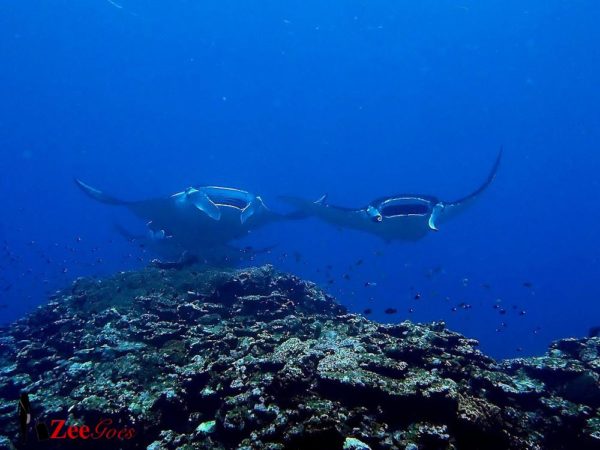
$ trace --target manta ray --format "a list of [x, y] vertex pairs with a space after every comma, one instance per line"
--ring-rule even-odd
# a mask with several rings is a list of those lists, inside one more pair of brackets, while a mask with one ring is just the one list
[[487, 178], [479, 188], [463, 198], [453, 201], [443, 201], [434, 196], [417, 194], [401, 194], [383, 197], [374, 200], [362, 208], [349, 208], [331, 205], [327, 201], [327, 194], [323, 196], [314, 202], [297, 197], [285, 196], [280, 198], [300, 210], [307, 216], [314, 216], [340, 228], [350, 228], [370, 233], [378, 236], [388, 242], [395, 240], [417, 241], [432, 231], [438, 231], [441, 224], [465, 210], [491, 184], [495, 177], [502, 157], [502, 148]]
[[77, 179], [76, 184], [85, 194], [98, 201], [105, 204], [125, 207], [147, 223], [150, 241], [168, 240], [162, 248], [179, 248], [186, 251], [203, 252], [210, 249], [215, 251], [226, 248], [227, 244], [233, 240], [246, 236], [250, 231], [274, 221], [284, 219], [289, 216], [277, 214], [266, 207], [260, 196], [235, 188], [211, 186], [191, 187], [167, 197], [133, 201], [122, 200], [109, 195]]

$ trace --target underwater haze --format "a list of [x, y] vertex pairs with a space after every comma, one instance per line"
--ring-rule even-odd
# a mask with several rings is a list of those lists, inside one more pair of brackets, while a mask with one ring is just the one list
[[312, 217], [269, 224], [235, 244], [239, 247], [274, 247], [248, 263], [268, 263], [321, 285], [351, 311], [381, 322], [444, 320], [449, 328], [479, 340], [483, 350], [497, 358], [541, 354], [552, 340], [569, 336], [583, 337], [600, 322], [600, 238], [597, 231], [600, 221], [600, 92], [599, 1], [532, 0], [350, 1], [214, 1], [101, 0], [36, 2], [11, 0], [0, 4], [0, 210], [0, 314], [4, 324], [18, 319], [79, 276], [102, 276], [146, 266], [157, 255], [115, 232], [116, 223], [143, 235], [147, 226], [124, 209], [111, 208], [89, 200], [72, 181], [75, 177], [118, 197], [131, 200], [168, 196], [193, 185], [231, 186], [259, 194], [268, 207], [284, 214], [295, 210], [279, 198], [284, 194], [314, 200], [327, 193], [330, 204], [361, 208], [374, 199], [402, 193], [428, 194], [450, 201], [467, 196], [485, 181], [501, 147], [504, 155], [494, 181], [468, 210], [416, 242], [386, 241], [372, 234], [334, 226]]

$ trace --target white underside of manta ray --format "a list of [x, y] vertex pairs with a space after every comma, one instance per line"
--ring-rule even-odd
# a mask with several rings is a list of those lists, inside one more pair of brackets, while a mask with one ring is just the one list
[[475, 191], [461, 199], [453, 201], [443, 201], [433, 196], [414, 194], [401, 194], [375, 199], [366, 206], [361, 208], [346, 208], [328, 204], [326, 194], [314, 202], [296, 197], [287, 196], [279, 197], [284, 201], [297, 208], [307, 216], [313, 216], [341, 228], [350, 228], [370, 233], [378, 236], [387, 241], [399, 240], [414, 241], [421, 239], [432, 231], [438, 231], [438, 227], [446, 221], [465, 210], [482, 192], [486, 190], [495, 178], [502, 156], [501, 148], [493, 167], [484, 183]]
[[76, 179], [75, 182], [84, 193], [101, 203], [125, 207], [147, 223], [150, 239], [155, 241], [168, 240], [162, 247], [180, 248], [186, 251], [201, 253], [217, 249], [222, 249], [233, 240], [244, 237], [252, 230], [271, 222], [287, 218], [269, 210], [260, 197], [246, 191], [225, 187], [207, 186], [194, 188], [192, 187], [168, 197], [136, 201], [126, 201], [115, 198]]

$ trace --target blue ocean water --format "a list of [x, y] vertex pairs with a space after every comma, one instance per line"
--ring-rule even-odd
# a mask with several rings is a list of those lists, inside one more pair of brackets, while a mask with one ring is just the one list
[[[145, 225], [124, 211], [93, 203], [74, 187], [73, 176], [130, 200], [171, 194], [193, 184], [231, 185], [258, 193], [273, 210], [290, 211], [277, 195], [290, 194], [316, 199], [327, 192], [332, 203], [360, 207], [377, 197], [403, 192], [427, 193], [449, 201], [469, 193], [484, 180], [501, 145], [505, 154], [496, 180], [471, 209], [420, 241], [386, 243], [374, 236], [333, 227], [313, 219], [274, 224], [255, 232], [239, 245], [278, 245], [271, 253], [256, 258], [321, 284], [352, 311], [373, 310], [373, 320], [445, 320], [449, 327], [481, 340], [482, 349], [497, 357], [540, 354], [553, 338], [585, 335], [589, 327], [600, 323], [598, 239], [599, 206], [600, 64], [599, 2], [590, 1], [392, 1], [264, 1], [260, 2], [91, 0], [55, 2], [12, 1], [0, 4], [0, 201], [0, 288], [2, 321], [12, 321], [46, 301], [47, 295], [85, 274], [102, 276], [144, 266], [154, 256], [114, 233], [115, 221], [142, 232]], [[385, 308], [398, 308], [396, 315], [385, 315]]]

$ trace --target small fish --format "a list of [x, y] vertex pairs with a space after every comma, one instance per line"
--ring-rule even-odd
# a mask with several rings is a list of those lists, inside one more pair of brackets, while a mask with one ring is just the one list
[[526, 281], [522, 283], [522, 286], [529, 289], [533, 287], [533, 284], [531, 282], [527, 281]]
[[4, 304], [0, 304], [0, 309], [3, 309], [8, 308], [8, 304], [2, 303]]
[[349, 274], [343, 274], [343, 278], [346, 280], [350, 280], [351, 278]]
[[501, 315], [505, 315], [507, 313], [506, 309], [502, 308], [501, 309], [500, 307], [499, 312]]
[[393, 308], [388, 308], [384, 310], [384, 313], [387, 314], [396, 314], [398, 312], [397, 309]]
[[364, 285], [366, 287], [373, 287], [377, 286], [377, 283], [375, 282], [365, 282]]
[[414, 299], [417, 300], [419, 300], [421, 298], [421, 294], [422, 293], [418, 292], [414, 295]]
[[365, 315], [369, 315], [372, 314], [372, 309], [368, 308], [363, 311], [363, 312]]
[[355, 265], [358, 266], [362, 265], [364, 261], [362, 260], [364, 259], [360, 259], [356, 261]]
[[413, 312], [414, 314], [415, 309], [414, 311], [414, 307], [413, 309], [412, 307], [408, 309], [408, 312], [412, 314]]
[[520, 316], [523, 316], [527, 314], [526, 310], [521, 310], [519, 313]]

